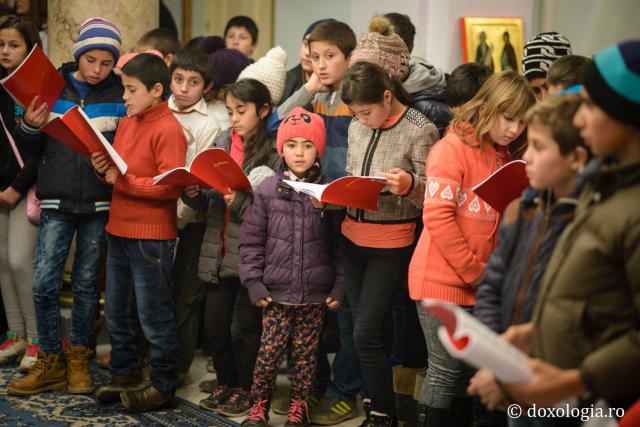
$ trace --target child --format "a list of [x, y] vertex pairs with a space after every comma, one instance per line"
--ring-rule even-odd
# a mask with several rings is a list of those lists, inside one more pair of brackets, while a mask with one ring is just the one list
[[[38, 163], [37, 158], [30, 158], [35, 144], [23, 143], [16, 147], [17, 157], [14, 150], [13, 133], [23, 114], [23, 110], [2, 86], [0, 90], [2, 128], [0, 132], [0, 221], [0, 282], [8, 326], [7, 339], [0, 346], [0, 366], [23, 357], [20, 363], [20, 371], [26, 371], [35, 362], [39, 348], [35, 311], [33, 300], [34, 255], [38, 228], [28, 220], [26, 213], [27, 205], [26, 195], [31, 185], [35, 183]], [[0, 58], [0, 78], [4, 77], [21, 64], [35, 44], [40, 44], [37, 27], [27, 19], [9, 15], [0, 19], [0, 50], [4, 52]]]
[[572, 53], [569, 40], [563, 35], [556, 32], [545, 32], [537, 35], [530, 39], [524, 46], [522, 61], [523, 75], [529, 82], [538, 100], [544, 99], [547, 95], [547, 72], [554, 61], [561, 57]]
[[[203, 284], [197, 276], [197, 266], [200, 248], [205, 228], [204, 212], [196, 212], [178, 200], [178, 214], [179, 242], [173, 269], [175, 312], [180, 352], [180, 360], [178, 376], [178, 384], [184, 383], [188, 377], [189, 367], [192, 361], [198, 336], [199, 318], [202, 303], [206, 294]], [[189, 164], [195, 155], [207, 148], [222, 130], [206, 102], [203, 96], [212, 89], [212, 68], [208, 55], [199, 49], [180, 50], [174, 57], [170, 67], [171, 77], [170, 87], [172, 94], [168, 101], [169, 108], [182, 126], [188, 141], [187, 154], [185, 163]]]
[[224, 35], [225, 44], [228, 49], [234, 49], [239, 51], [249, 58], [250, 58], [257, 46], [258, 40], [258, 28], [255, 22], [250, 17], [240, 15], [230, 19], [225, 26]]
[[137, 52], [146, 52], [150, 50], [156, 50], [161, 52], [163, 56], [165, 64], [169, 67], [175, 54], [181, 49], [181, 45], [174, 31], [167, 28], [156, 28], [145, 33], [138, 41]]
[[[107, 278], [105, 297], [105, 312], [112, 348], [110, 366], [112, 376], [108, 384], [98, 391], [98, 398], [104, 402], [121, 390], [120, 398], [124, 407], [133, 412], [140, 412], [167, 406], [171, 403], [176, 381], [178, 362], [178, 346], [173, 311], [171, 270], [176, 234], [176, 199], [180, 196], [181, 188], [165, 185], [154, 185], [153, 176], [183, 165], [187, 146], [180, 124], [173, 116], [164, 100], [169, 88], [170, 74], [163, 61], [153, 54], [140, 54], [128, 62], [123, 69], [124, 100], [127, 107], [127, 116], [119, 126], [114, 146], [128, 166], [127, 174], [123, 175], [109, 161], [104, 153], [94, 153], [92, 162], [97, 172], [105, 175], [105, 181], [113, 186], [113, 206], [106, 229], [108, 233]], [[128, 390], [129, 386], [139, 382], [138, 349], [136, 343], [135, 325], [139, 322], [150, 349], [151, 384], [140, 390]]]
[[[522, 118], [525, 111], [536, 102], [534, 94], [527, 81], [511, 70], [490, 76], [474, 98], [463, 106], [454, 118], [445, 137], [434, 146], [429, 155], [426, 166], [427, 180], [423, 214], [424, 228], [409, 267], [409, 289], [411, 298], [416, 302], [428, 349], [428, 368], [419, 403], [425, 407], [426, 418], [435, 425], [444, 424], [455, 397], [459, 399], [460, 406], [455, 416], [467, 418], [471, 415], [471, 400], [465, 396], [467, 370], [460, 361], [451, 357], [439, 341], [437, 331], [440, 324], [436, 317], [420, 309], [420, 299], [434, 298], [460, 305], [470, 312], [475, 302], [475, 293], [482, 276], [485, 264], [496, 242], [495, 232], [500, 215], [472, 192], [471, 188], [510, 160], [508, 146], [516, 141], [524, 129]], [[459, 426], [465, 422], [459, 418]]]
[[524, 120], [527, 125], [528, 147], [523, 158], [527, 163], [527, 172], [531, 188], [525, 191], [522, 197], [513, 201], [505, 211], [499, 231], [498, 246], [489, 259], [477, 294], [474, 315], [498, 333], [502, 333], [512, 324], [526, 323], [530, 321], [541, 281], [553, 249], [562, 232], [572, 219], [579, 192], [577, 184], [578, 173], [583, 169], [589, 155], [578, 130], [572, 125], [571, 121], [580, 104], [579, 96], [573, 94], [556, 97], [549, 97], [533, 106], [526, 114]]
[[[292, 337], [292, 357], [294, 366], [287, 426], [309, 425], [309, 413], [307, 399], [311, 391], [316, 365], [316, 357], [326, 307], [336, 309], [344, 295], [341, 270], [336, 253], [337, 241], [332, 243], [332, 218], [336, 212], [319, 214], [322, 204], [294, 191], [282, 179], [289, 179], [320, 183], [325, 182], [319, 172], [318, 160], [322, 157], [326, 135], [322, 118], [318, 115], [297, 107], [285, 118], [279, 128], [277, 142], [278, 152], [284, 161], [276, 176], [269, 177], [255, 190], [253, 202], [240, 229], [240, 261], [238, 266], [243, 286], [247, 288], [252, 303], [263, 309], [263, 330], [251, 392], [254, 403], [249, 415], [243, 422], [242, 426], [266, 426], [268, 422], [269, 403], [274, 390], [279, 361], [286, 348], [290, 333]], [[300, 267], [291, 271], [292, 262]]]
[[407, 106], [411, 99], [397, 79], [392, 80], [385, 69], [367, 62], [358, 62], [350, 67], [342, 89], [342, 98], [354, 114], [355, 119], [349, 127], [349, 149], [347, 159], [347, 173], [354, 175], [376, 175], [385, 177], [387, 191], [382, 194], [376, 212], [349, 208], [341, 227], [346, 289], [354, 320], [354, 339], [366, 388], [371, 399], [371, 411], [365, 423], [388, 426], [395, 423], [395, 406], [391, 370], [385, 350], [384, 325], [398, 284], [406, 273], [415, 237], [416, 222], [419, 217], [425, 190], [425, 161], [429, 148], [438, 139], [437, 128], [418, 111]]
[[553, 95], [558, 94], [566, 89], [573, 88], [578, 92], [578, 86], [581, 82], [581, 76], [587, 64], [591, 62], [591, 59], [578, 55], [567, 55], [560, 58], [553, 63], [549, 69], [547, 77], [548, 95]]
[[[197, 188], [187, 187], [183, 201], [195, 209], [207, 211], [207, 224], [201, 249], [199, 265], [199, 276], [207, 285], [205, 317], [205, 351], [212, 356], [217, 374], [218, 385], [211, 388], [211, 395], [200, 402], [200, 407], [231, 417], [246, 415], [252, 404], [250, 394], [253, 372], [260, 342], [261, 318], [260, 310], [251, 304], [246, 289], [241, 287], [238, 270], [239, 250], [239, 229], [251, 200], [251, 192], [232, 192], [225, 196], [214, 190], [203, 192], [199, 196]], [[267, 175], [273, 175], [278, 157], [274, 149], [273, 141], [266, 128], [266, 118], [271, 112], [271, 95], [266, 86], [254, 79], [241, 79], [227, 89], [226, 104], [232, 127], [218, 136], [211, 146], [225, 149], [256, 185]], [[231, 327], [236, 301], [241, 332], [240, 348], [235, 350], [232, 344]]]
[[285, 117], [295, 106], [304, 106], [311, 111], [318, 113], [323, 117], [327, 131], [327, 144], [322, 165], [322, 174], [330, 178], [337, 178], [346, 175], [347, 131], [352, 118], [350, 110], [342, 101], [340, 94], [343, 80], [348, 70], [349, 57], [356, 45], [356, 36], [347, 24], [335, 21], [322, 23], [314, 29], [309, 38], [309, 44], [310, 54], [313, 66], [313, 75], [304, 85], [279, 107], [276, 112], [270, 120], [270, 129], [275, 130], [280, 117]]
[[[111, 196], [111, 189], [96, 177], [89, 160], [39, 130], [48, 117], [45, 103], [35, 110], [35, 98], [28, 107], [16, 132], [17, 140], [23, 139], [43, 146], [37, 174], [37, 196], [40, 200], [42, 210], [38, 237], [33, 291], [41, 353], [26, 377], [15, 380], [7, 389], [10, 394], [29, 395], [67, 387], [70, 393], [92, 393], [94, 386], [86, 365], [93, 350], [89, 348], [93, 331], [93, 324], [99, 299], [98, 286], [99, 270], [106, 248], [105, 226], [107, 222]], [[101, 18], [90, 18], [81, 25], [78, 38], [72, 49], [75, 62], [63, 64], [59, 70], [67, 83], [52, 110], [51, 115], [59, 115], [79, 104], [108, 141], [112, 141], [118, 122], [125, 112], [122, 102], [122, 86], [120, 78], [112, 72], [120, 54], [120, 33], [112, 23]], [[73, 301], [69, 347], [63, 351], [60, 321], [59, 295], [62, 284], [64, 266], [75, 232], [76, 250], [71, 274]]]
[[504, 337], [537, 357], [529, 362], [534, 377], [526, 383], [503, 386], [510, 399], [522, 403], [548, 407], [574, 396], [586, 397], [586, 403], [604, 397], [611, 408], [627, 409], [640, 393], [638, 323], [640, 292], [638, 269], [640, 254], [640, 211], [638, 207], [640, 186], [640, 40], [630, 40], [606, 48], [595, 55], [593, 62], [588, 64], [583, 75], [582, 103], [572, 121], [597, 158], [586, 167], [582, 178], [585, 184], [573, 221], [565, 230], [548, 265], [534, 310], [532, 323], [510, 327]]
[[446, 101], [451, 111], [456, 115], [464, 103], [471, 100], [476, 94], [487, 79], [492, 73], [486, 66], [474, 62], [470, 62], [456, 67], [452, 72], [447, 82], [447, 86]]

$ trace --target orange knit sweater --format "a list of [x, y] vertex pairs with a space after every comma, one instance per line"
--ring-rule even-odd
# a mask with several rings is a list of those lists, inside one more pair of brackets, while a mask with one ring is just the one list
[[118, 128], [113, 146], [129, 166], [126, 174], [118, 178], [114, 186], [109, 221], [105, 230], [114, 235], [127, 238], [153, 240], [167, 240], [176, 238], [176, 202], [182, 191], [181, 187], [153, 184], [153, 176], [184, 165], [186, 155], [187, 143], [182, 128], [169, 109], [166, 101], [134, 116], [123, 118]]
[[460, 305], [475, 305], [475, 288], [470, 285], [483, 274], [485, 264], [496, 244], [498, 214], [471, 191], [472, 187], [483, 180], [511, 158], [505, 147], [499, 147], [499, 152], [490, 144], [484, 144], [483, 149], [466, 144], [450, 129], [443, 139], [435, 144], [428, 155], [426, 170], [427, 179], [423, 212], [424, 229], [420, 237], [409, 268], [409, 288], [411, 299], [436, 298]]

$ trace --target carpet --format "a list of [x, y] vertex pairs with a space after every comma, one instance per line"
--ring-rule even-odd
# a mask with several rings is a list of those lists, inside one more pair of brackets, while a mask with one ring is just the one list
[[[0, 426], [35, 426], [133, 426], [198, 426], [237, 427], [238, 423], [213, 413], [202, 410], [192, 403], [175, 396], [172, 408], [139, 414], [129, 414], [119, 404], [109, 405], [102, 405], [95, 400], [95, 395], [75, 395], [59, 392], [44, 393], [26, 398], [7, 395], [6, 388], [13, 378], [20, 375], [16, 366], [0, 367]], [[110, 374], [92, 361], [88, 367], [97, 386], [107, 383]]]

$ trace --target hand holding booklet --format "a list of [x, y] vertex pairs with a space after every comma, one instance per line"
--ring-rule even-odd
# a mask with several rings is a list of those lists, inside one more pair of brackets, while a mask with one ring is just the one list
[[159, 184], [181, 186], [198, 185], [204, 188], [213, 188], [223, 194], [228, 194], [230, 189], [234, 191], [241, 191], [246, 190], [251, 191], [252, 187], [245, 173], [231, 157], [226, 151], [220, 148], [209, 148], [197, 154], [188, 166], [176, 168], [154, 177], [154, 184]]
[[422, 303], [423, 308], [439, 318], [442, 323], [438, 331], [439, 338], [446, 350], [454, 357], [460, 359], [477, 368], [485, 368], [492, 372], [497, 379], [506, 384], [525, 382], [533, 378], [533, 373], [526, 364], [528, 357], [517, 348], [503, 340], [494, 332], [478, 320], [456, 305], [433, 299], [424, 299]]
[[385, 187], [386, 178], [377, 176], [347, 176], [337, 179], [328, 184], [319, 184], [288, 180], [283, 180], [290, 186], [299, 191], [314, 197], [318, 200], [324, 203], [339, 205], [370, 210], [377, 210], [377, 205], [381, 190]]
[[100, 131], [96, 129], [90, 120], [79, 106], [75, 106], [69, 110], [62, 116], [54, 118], [40, 129], [85, 157], [90, 158], [92, 154], [99, 151], [106, 152], [122, 174], [125, 174], [127, 170], [127, 165], [117, 152], [105, 138]]
[[472, 191], [499, 213], [504, 211], [511, 201], [521, 196], [522, 192], [529, 186], [529, 181], [526, 174], [525, 168], [526, 162], [522, 160], [515, 160], [504, 165], [484, 180], [472, 188]]

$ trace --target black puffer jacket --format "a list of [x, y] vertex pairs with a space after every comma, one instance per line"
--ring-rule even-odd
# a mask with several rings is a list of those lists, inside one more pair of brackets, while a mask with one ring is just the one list
[[[29, 128], [22, 123], [16, 130], [16, 139], [24, 143], [39, 144], [41, 148], [37, 184], [37, 197], [43, 201], [42, 208], [54, 208], [73, 213], [96, 213], [96, 202], [105, 202], [111, 199], [111, 188], [98, 180], [92, 168], [90, 160], [80, 155], [52, 137]], [[60, 71], [67, 83], [52, 110], [52, 115], [61, 115], [75, 105], [80, 105], [88, 116], [109, 142], [113, 142], [119, 120], [127, 113], [122, 100], [123, 89], [120, 77], [112, 73], [103, 81], [92, 87], [86, 98], [82, 99], [69, 78], [78, 68], [76, 63], [62, 64]]]
[[413, 107], [422, 113], [436, 125], [440, 138], [442, 138], [449, 124], [453, 117], [453, 114], [446, 103], [445, 95], [446, 93], [446, 85], [439, 85], [426, 88], [418, 92], [411, 94], [413, 101]]

